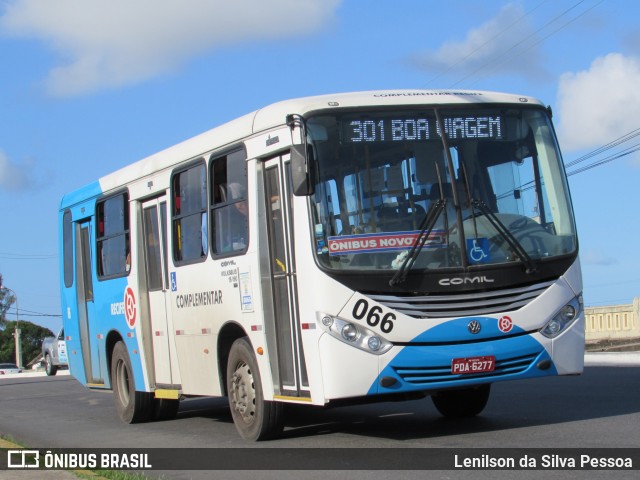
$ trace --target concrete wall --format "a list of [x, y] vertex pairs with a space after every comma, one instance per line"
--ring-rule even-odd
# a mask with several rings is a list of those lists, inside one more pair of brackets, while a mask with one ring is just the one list
[[585, 307], [585, 333], [587, 342], [596, 342], [610, 340], [617, 341], [617, 340], [640, 339], [640, 298], [635, 298], [632, 304], [591, 307]]

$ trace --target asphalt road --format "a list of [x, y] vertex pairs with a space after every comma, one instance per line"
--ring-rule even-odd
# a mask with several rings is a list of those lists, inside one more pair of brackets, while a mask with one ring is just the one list
[[[70, 376], [8, 378], [0, 380], [0, 432], [32, 448], [221, 448], [242, 449], [248, 446], [262, 448], [314, 448], [319, 456], [328, 448], [355, 447], [362, 449], [421, 448], [433, 449], [502, 448], [640, 448], [640, 367], [598, 367], [588, 366], [582, 376], [550, 378], [494, 384], [488, 406], [480, 416], [469, 420], [446, 420], [439, 415], [429, 399], [398, 403], [386, 403], [328, 409], [305, 407], [290, 407], [284, 435], [279, 440], [249, 445], [237, 436], [225, 399], [190, 399], [182, 402], [177, 419], [169, 421], [125, 426], [118, 420], [110, 393], [88, 391]], [[633, 472], [557, 470], [551, 471], [415, 471], [381, 472], [304, 470], [300, 471], [266, 471], [253, 474], [258, 479], [302, 478], [306, 479], [363, 478], [447, 478], [638, 478], [638, 469]], [[191, 471], [162, 472], [164, 479], [211, 478], [246, 479], [246, 471], [205, 472]], [[375, 454], [384, 450], [370, 450]]]

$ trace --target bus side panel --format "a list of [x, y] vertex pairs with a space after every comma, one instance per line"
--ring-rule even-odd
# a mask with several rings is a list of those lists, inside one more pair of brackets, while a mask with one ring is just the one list
[[95, 282], [95, 318], [96, 346], [91, 350], [98, 355], [101, 375], [106, 387], [110, 389], [110, 367], [107, 356], [107, 340], [114, 331], [126, 345], [131, 363], [135, 384], [136, 391], [150, 391], [143, 355], [143, 345], [141, 333], [141, 325], [144, 320], [144, 312], [141, 305], [139, 292], [135, 285], [135, 276], [130, 273], [129, 278], [125, 277]]
[[[217, 396], [222, 395], [223, 391], [218, 370], [217, 347], [219, 328], [228, 321], [239, 321], [239, 295], [234, 284], [229, 282], [220, 270], [220, 263], [207, 258], [204, 262], [170, 269], [171, 286], [170, 306], [174, 329], [173, 335], [182, 390], [184, 394]], [[235, 279], [236, 263], [223, 271], [232, 270]]]

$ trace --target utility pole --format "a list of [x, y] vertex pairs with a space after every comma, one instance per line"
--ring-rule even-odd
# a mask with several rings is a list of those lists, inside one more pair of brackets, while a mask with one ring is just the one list
[[18, 298], [14, 290], [11, 289], [0, 284], [0, 288], [11, 292], [15, 300], [16, 310], [16, 322], [14, 334], [15, 344], [16, 365], [20, 368], [23, 369], [22, 360], [21, 337], [21, 330], [19, 326], [19, 317]]

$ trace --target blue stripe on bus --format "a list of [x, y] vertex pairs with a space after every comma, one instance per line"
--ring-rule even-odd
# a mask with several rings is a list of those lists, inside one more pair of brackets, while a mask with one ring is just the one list
[[99, 195], [103, 193], [100, 183], [96, 181], [63, 196], [60, 205], [60, 210], [65, 209], [79, 202], [87, 201], [86, 200]]
[[[88, 306], [90, 344], [92, 367], [91, 375], [95, 378], [101, 378], [104, 382], [104, 388], [111, 388], [110, 381], [110, 374], [107, 363], [106, 342], [110, 333], [115, 332], [121, 337], [127, 348], [129, 355], [135, 383], [135, 390], [140, 391], [148, 390], [143, 370], [141, 354], [142, 348], [136, 330], [129, 327], [122, 307], [116, 306], [124, 301], [124, 292], [128, 285], [127, 277], [97, 282], [94, 276], [94, 297], [104, 299], [99, 303]], [[73, 289], [68, 289], [63, 295], [70, 310], [70, 319], [65, 320], [65, 335], [71, 338], [68, 344], [70, 371], [81, 383], [85, 384], [86, 374], [84, 364], [82, 360], [82, 351], [78, 321], [78, 310], [77, 303], [73, 300], [75, 293]], [[141, 313], [139, 299], [136, 300], [137, 322], [139, 322]]]
[[[142, 349], [135, 329], [129, 328], [124, 310], [126, 308], [123, 304], [125, 292], [128, 286], [128, 277], [123, 277], [94, 283], [95, 297], [102, 300], [96, 304], [95, 317], [91, 325], [105, 336], [98, 341], [97, 348], [92, 348], [92, 359], [99, 351], [100, 371], [105, 381], [105, 386], [109, 384], [110, 371], [108, 371], [106, 351], [106, 340], [110, 332], [116, 331], [127, 347], [137, 391], [147, 391], [142, 365], [141, 353]], [[141, 308], [140, 299], [136, 298], [136, 323], [141, 322]], [[126, 336], [132, 333], [131, 337]]]
[[[494, 318], [478, 317], [453, 320], [440, 325], [421, 334], [411, 341], [417, 344], [405, 346], [385, 367], [370, 387], [368, 395], [399, 392], [422, 391], [469, 386], [500, 381], [553, 375], [557, 375], [557, 371], [548, 353], [538, 341], [515, 326], [508, 335], [501, 332], [498, 327], [498, 320]], [[452, 360], [456, 358], [481, 357], [479, 356], [495, 356], [495, 371], [475, 374], [455, 374], [451, 372]], [[485, 340], [468, 332], [467, 325], [472, 320], [479, 320]], [[456, 338], [462, 342], [475, 338], [481, 341], [466, 343], [436, 344], [424, 345], [426, 343], [451, 341]], [[382, 377], [389, 385], [391, 377], [397, 381], [388, 387], [380, 386]], [[537, 368], [542, 361], [546, 369]], [[467, 333], [462, 335], [462, 326]]]

